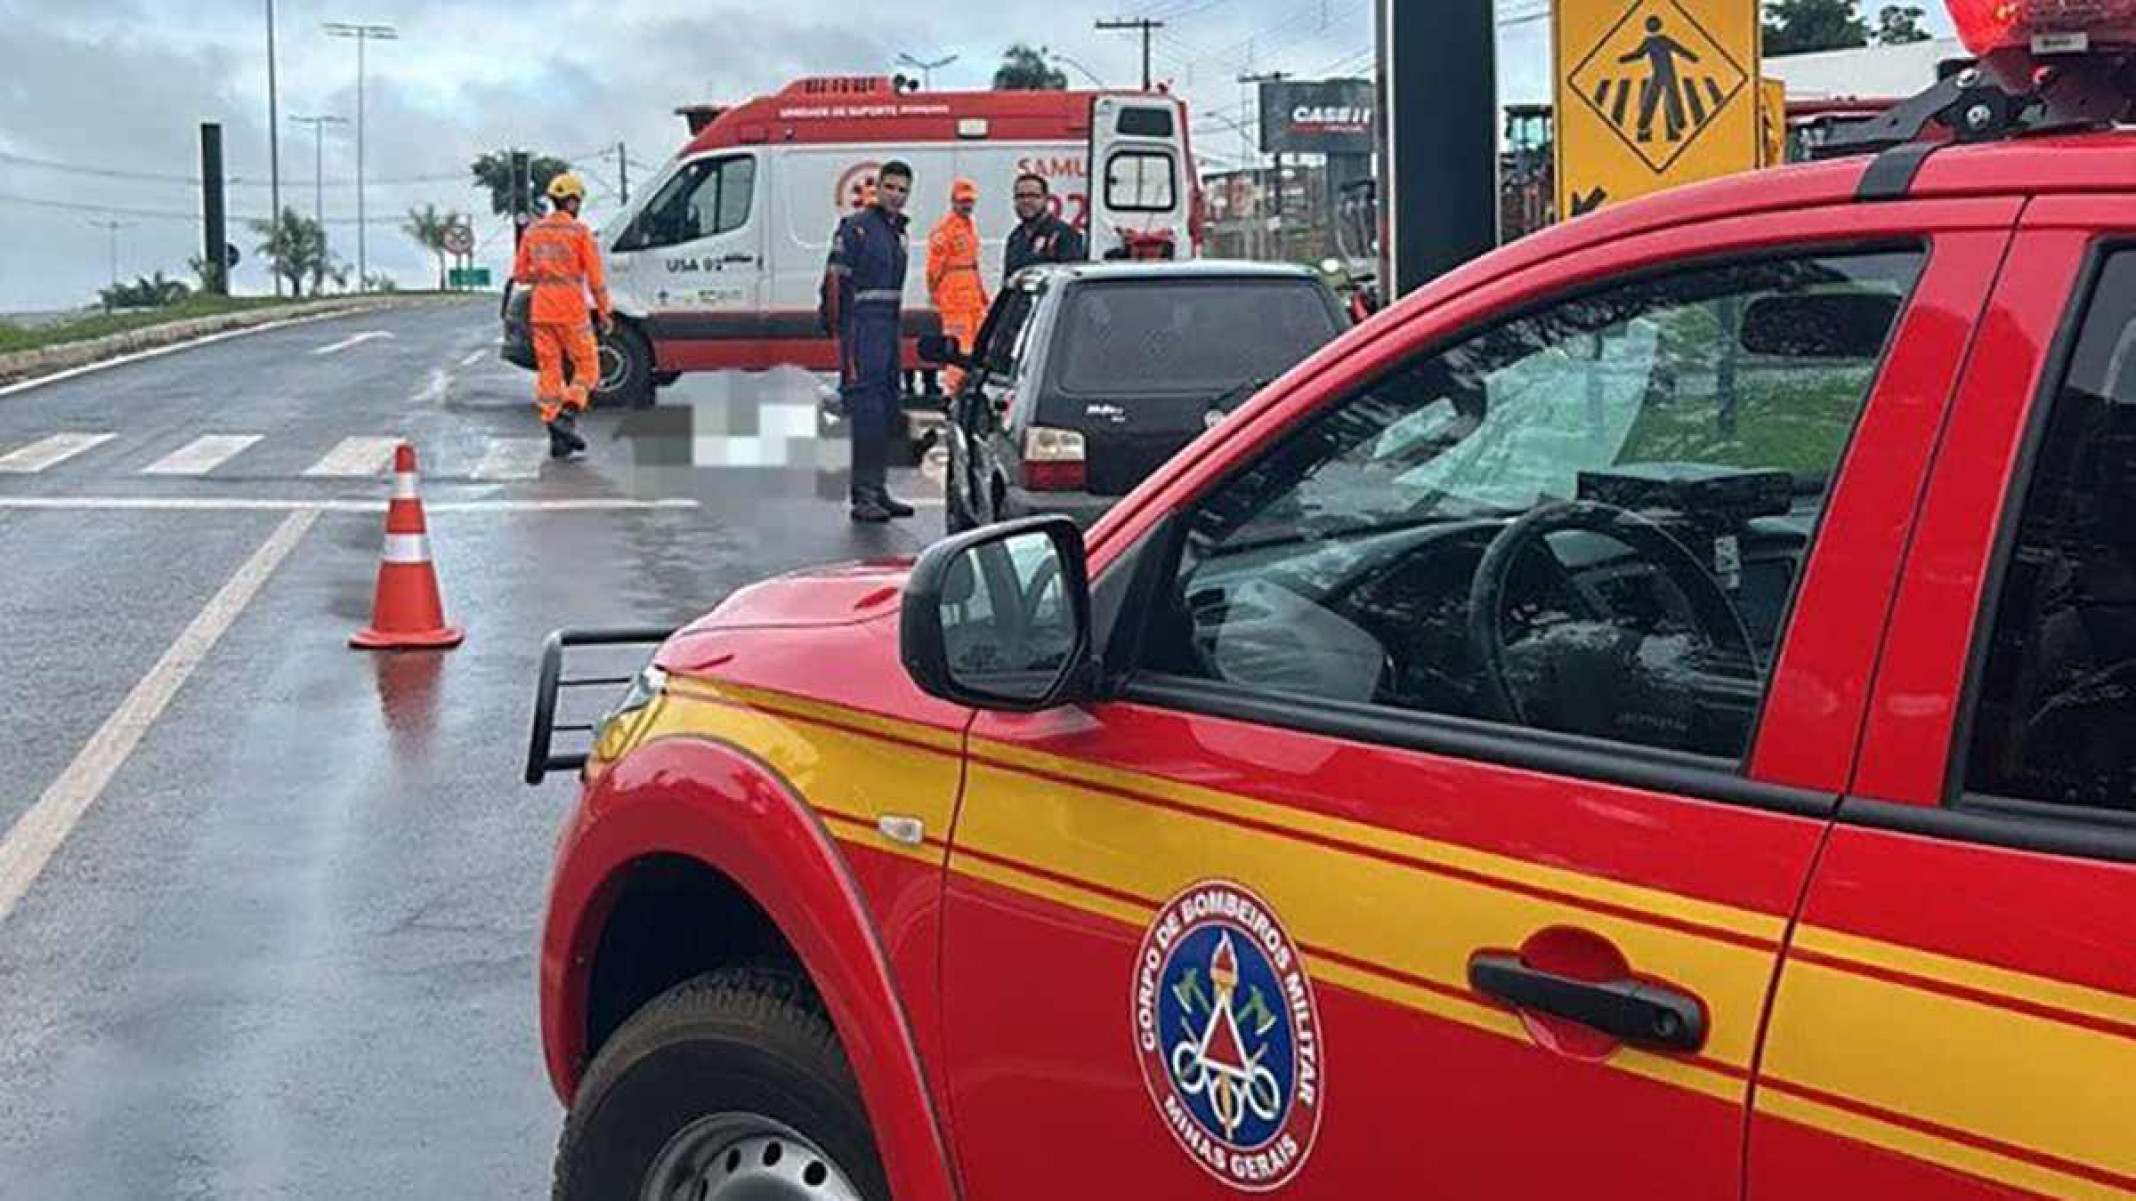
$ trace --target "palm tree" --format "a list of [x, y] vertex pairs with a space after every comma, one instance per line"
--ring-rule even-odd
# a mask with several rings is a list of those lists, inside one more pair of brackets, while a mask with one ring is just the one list
[[449, 252], [446, 246], [447, 232], [463, 221], [463, 216], [455, 211], [440, 212], [434, 204], [427, 204], [420, 208], [411, 207], [402, 228], [405, 233], [437, 257], [439, 268], [438, 288], [441, 292], [447, 289], [447, 269]]

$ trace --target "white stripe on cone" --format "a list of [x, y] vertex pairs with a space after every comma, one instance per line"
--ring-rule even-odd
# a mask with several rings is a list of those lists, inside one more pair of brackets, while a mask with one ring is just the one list
[[431, 562], [427, 534], [399, 534], [389, 533], [385, 535], [382, 557], [384, 562], [390, 564], [427, 564]]

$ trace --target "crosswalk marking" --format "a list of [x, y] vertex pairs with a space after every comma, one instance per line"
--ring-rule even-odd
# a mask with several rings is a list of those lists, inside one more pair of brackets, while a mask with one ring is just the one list
[[395, 448], [403, 441], [398, 437], [358, 436], [344, 439], [325, 456], [304, 471], [306, 477], [364, 477], [381, 474], [392, 459]]
[[483, 457], [474, 469], [472, 478], [480, 480], [508, 480], [536, 478], [548, 449], [547, 440], [542, 438], [492, 438]]
[[65, 433], [53, 435], [0, 456], [0, 473], [21, 474], [37, 473], [116, 438], [116, 433]]
[[199, 438], [162, 458], [142, 470], [141, 474], [153, 475], [199, 476], [206, 474], [262, 440], [262, 435], [208, 435]]

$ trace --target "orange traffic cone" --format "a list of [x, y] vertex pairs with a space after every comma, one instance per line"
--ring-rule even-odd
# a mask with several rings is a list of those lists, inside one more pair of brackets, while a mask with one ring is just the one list
[[415, 451], [405, 442], [396, 449], [394, 488], [387, 513], [383, 554], [376, 585], [372, 625], [351, 636], [350, 646], [367, 649], [450, 648], [463, 641], [464, 631], [445, 625], [439, 586], [430, 555], [425, 519], [419, 494]]

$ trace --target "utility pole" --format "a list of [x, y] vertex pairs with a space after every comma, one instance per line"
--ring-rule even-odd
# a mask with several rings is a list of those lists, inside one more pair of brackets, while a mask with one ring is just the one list
[[[131, 227], [133, 223], [114, 220], [93, 220], [88, 223], [95, 227], [107, 230], [109, 235], [110, 281], [112, 290], [116, 291], [119, 282], [118, 259], [118, 234], [120, 230]], [[107, 299], [106, 308], [112, 307]]]
[[357, 44], [358, 111], [356, 120], [357, 140], [357, 216], [359, 293], [368, 290], [364, 172], [365, 152], [365, 47], [369, 40], [398, 40], [397, 30], [392, 25], [327, 22], [323, 27], [328, 36], [355, 40]]
[[514, 244], [515, 252], [531, 220], [531, 197], [530, 156], [528, 152], [513, 149], [508, 152], [508, 159], [511, 176], [509, 193], [514, 232]]
[[619, 141], [617, 148], [619, 179], [619, 207], [627, 207], [629, 203], [629, 187], [627, 146], [625, 142]]
[[[1256, 73], [1249, 71], [1240, 74], [1237, 78], [1242, 88], [1242, 103], [1246, 94], [1244, 89], [1287, 79], [1288, 73], [1280, 71]], [[1278, 256], [1268, 254], [1268, 223], [1257, 204], [1254, 234], [1254, 241], [1261, 248], [1255, 257], [1265, 260]], [[1283, 198], [1281, 173], [1283, 156], [1279, 153], [1274, 156], [1275, 198], [1274, 210], [1279, 231]], [[1261, 121], [1261, 106], [1256, 93], [1254, 107], [1254, 128], [1266, 129]], [[1258, 174], [1261, 148], [1257, 148], [1252, 159], [1252, 168]], [[1248, 138], [1246, 122], [1242, 119], [1240, 129], [1243, 146]], [[1278, 251], [1280, 251], [1280, 233], [1278, 233]]]
[[1152, 85], [1151, 58], [1151, 38], [1154, 30], [1165, 27], [1166, 21], [1143, 18], [1099, 20], [1094, 24], [1097, 31], [1122, 31], [1139, 30], [1142, 37], [1142, 91], [1149, 92]]
[[[275, 0], [266, 0], [267, 63], [269, 116], [271, 220], [278, 225], [281, 215], [279, 183], [279, 131], [275, 23]], [[272, 274], [275, 296], [281, 296], [281, 274], [275, 270]]]

